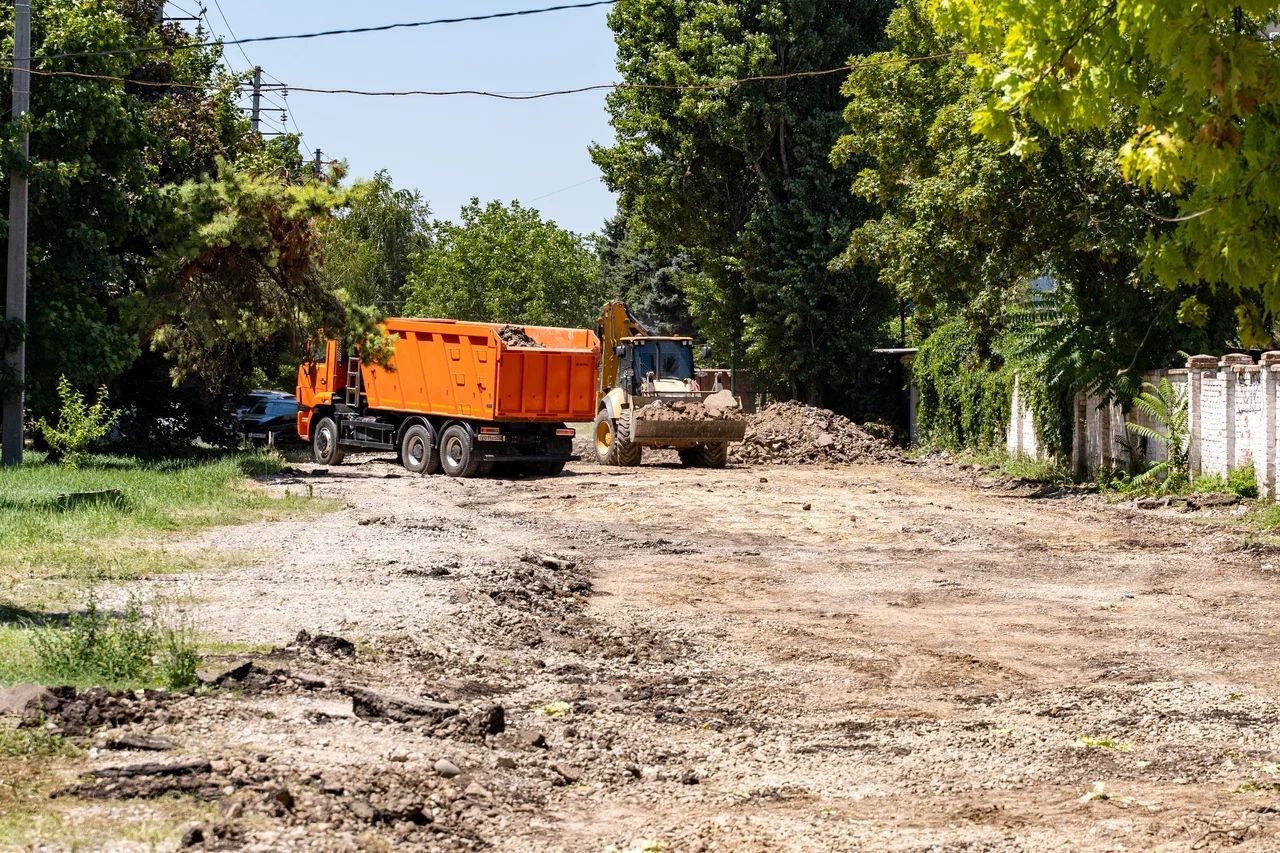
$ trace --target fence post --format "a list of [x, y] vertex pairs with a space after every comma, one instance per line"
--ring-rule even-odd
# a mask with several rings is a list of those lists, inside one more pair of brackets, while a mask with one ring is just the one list
[[1280, 382], [1280, 351], [1267, 351], [1261, 356], [1262, 431], [1263, 459], [1256, 460], [1259, 494], [1270, 500], [1276, 500], [1277, 426], [1277, 387]]
[[1201, 436], [1202, 416], [1201, 395], [1203, 372], [1207, 370], [1215, 370], [1218, 365], [1218, 359], [1210, 355], [1197, 355], [1191, 357], [1187, 363], [1188, 372], [1187, 395], [1188, 417], [1188, 440], [1187, 455], [1190, 478], [1195, 479], [1201, 472]]

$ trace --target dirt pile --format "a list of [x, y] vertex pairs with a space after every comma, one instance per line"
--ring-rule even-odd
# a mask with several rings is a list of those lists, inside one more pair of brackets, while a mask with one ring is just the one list
[[889, 443], [873, 436], [847, 418], [827, 410], [792, 402], [774, 404], [749, 417], [744, 443], [731, 446], [730, 459], [735, 462], [750, 464], [786, 464], [855, 463], [898, 461], [901, 457], [899, 451]]
[[637, 412], [637, 418], [656, 421], [674, 421], [731, 420], [743, 418], [737, 401], [730, 392], [722, 391], [707, 397], [701, 402], [691, 400], [657, 401], [641, 408]]
[[497, 330], [499, 336], [507, 346], [529, 348], [544, 348], [544, 346], [529, 335], [523, 326], [511, 325], [504, 325]]

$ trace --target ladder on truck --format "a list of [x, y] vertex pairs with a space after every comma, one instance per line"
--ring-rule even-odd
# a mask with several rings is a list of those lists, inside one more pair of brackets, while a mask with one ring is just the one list
[[348, 406], [355, 408], [359, 406], [361, 395], [361, 359], [357, 357], [350, 357], [347, 364], [345, 394], [345, 401]]

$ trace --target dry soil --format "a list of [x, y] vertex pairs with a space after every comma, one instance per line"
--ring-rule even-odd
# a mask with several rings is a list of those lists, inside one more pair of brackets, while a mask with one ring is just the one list
[[[409, 476], [385, 459], [364, 457], [326, 471], [309, 466], [263, 485], [345, 500], [346, 509], [321, 518], [213, 530], [188, 544], [243, 556], [235, 569], [151, 580], [146, 591], [171, 602], [192, 625], [223, 640], [279, 647], [272, 654], [230, 655], [215, 665], [256, 664], [202, 695], [174, 700], [127, 730], [176, 742], [166, 761], [208, 760], [197, 784], [216, 805], [201, 832], [208, 846], [269, 849], [728, 850], [1099, 850], [1280, 849], [1280, 673], [1277, 634], [1279, 559], [1219, 518], [1109, 506], [1096, 498], [1049, 494], [941, 465], [606, 469], [575, 463], [559, 478], [507, 480]], [[354, 640], [355, 654], [294, 641], [299, 630]], [[78, 769], [105, 768], [156, 757], [102, 750]], [[148, 800], [92, 805], [145, 813]]]

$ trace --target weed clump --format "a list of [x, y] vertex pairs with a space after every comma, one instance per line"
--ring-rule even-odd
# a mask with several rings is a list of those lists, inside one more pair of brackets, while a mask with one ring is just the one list
[[175, 690], [189, 689], [195, 685], [198, 656], [193, 638], [187, 632], [164, 627], [132, 600], [122, 615], [104, 614], [92, 599], [86, 610], [69, 617], [65, 626], [30, 626], [27, 635], [37, 665], [32, 679], [40, 682], [117, 687], [163, 686]]

